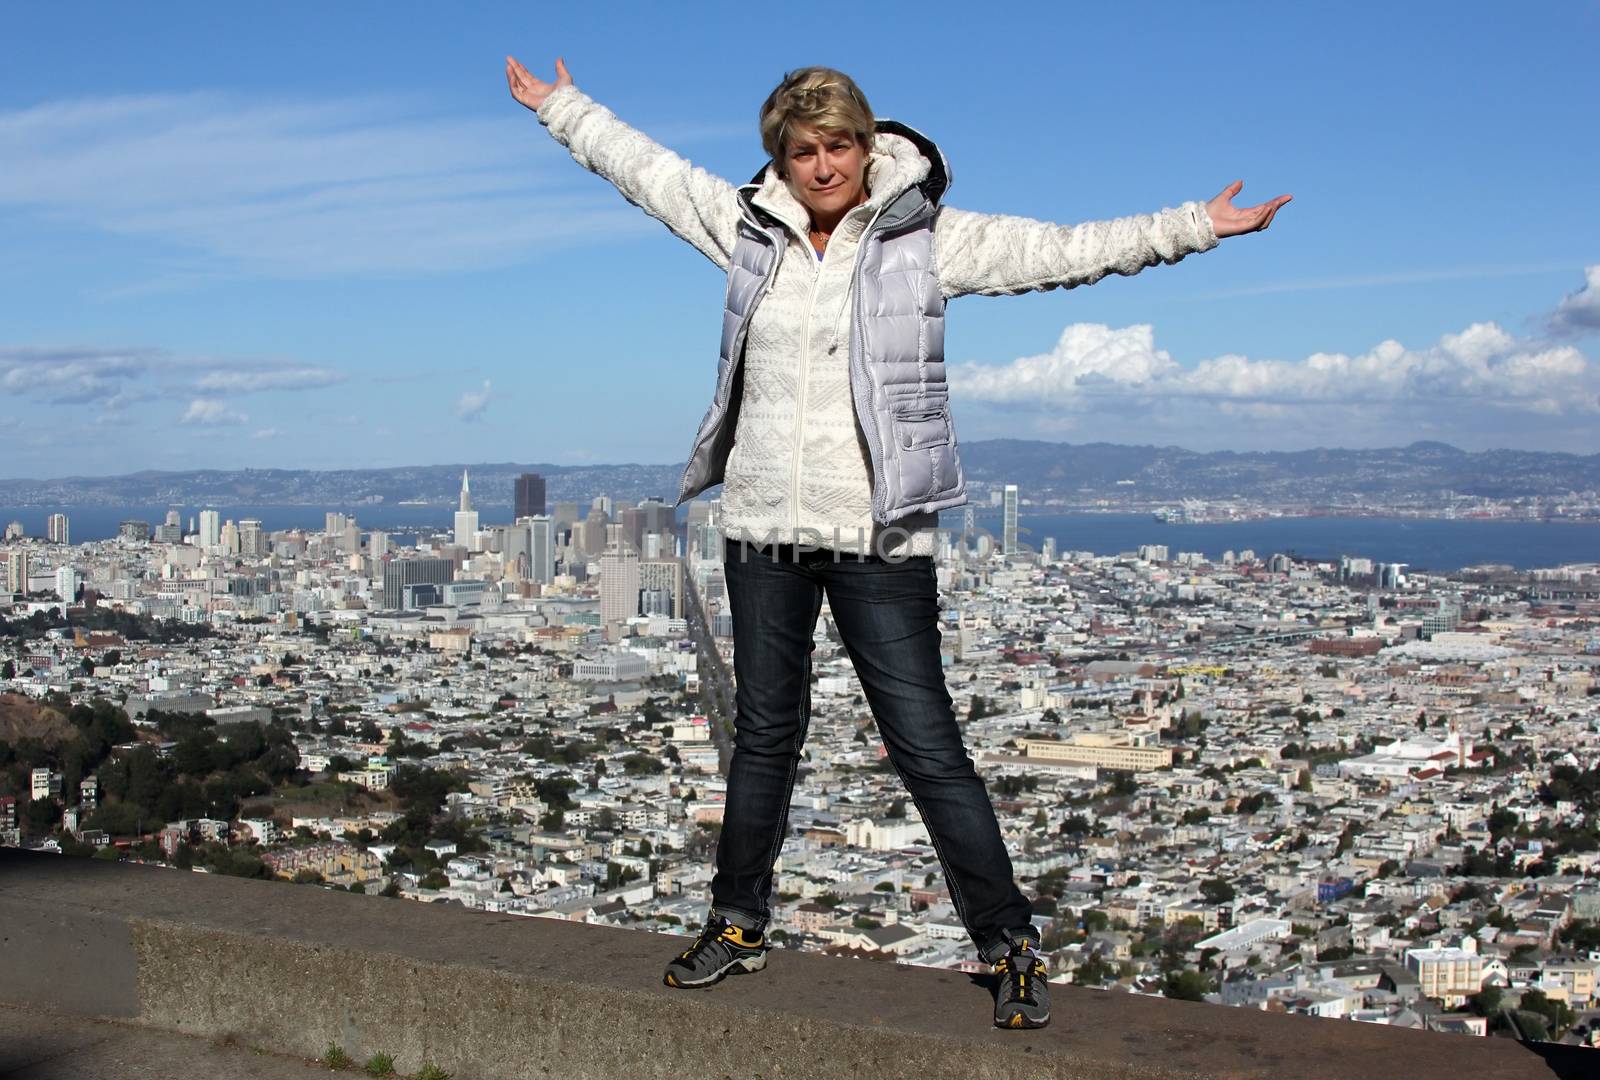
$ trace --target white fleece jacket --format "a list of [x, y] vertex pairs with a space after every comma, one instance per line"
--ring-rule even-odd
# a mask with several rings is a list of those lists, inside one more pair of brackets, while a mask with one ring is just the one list
[[[723, 534], [735, 540], [805, 542], [839, 550], [922, 555], [935, 550], [937, 515], [911, 515], [882, 534], [872, 517], [870, 457], [855, 417], [848, 366], [852, 269], [862, 233], [878, 209], [927, 176], [931, 165], [907, 138], [879, 133], [867, 166], [869, 198], [836, 228], [820, 261], [808, 240], [808, 213], [769, 166], [754, 202], [788, 226], [790, 235], [771, 288], [751, 320], [744, 359], [743, 393], [721, 498]], [[1160, 213], [1066, 226], [1022, 218], [942, 208], [933, 230], [936, 271], [944, 297], [1011, 294], [1091, 283], [1110, 273], [1129, 275], [1155, 263], [1170, 263], [1218, 244], [1203, 203], [1191, 202]], [[726, 270], [734, 247], [739, 214], [735, 187], [655, 143], [572, 86], [553, 91], [539, 110], [539, 118], [580, 164], [611, 182], [623, 195]]]

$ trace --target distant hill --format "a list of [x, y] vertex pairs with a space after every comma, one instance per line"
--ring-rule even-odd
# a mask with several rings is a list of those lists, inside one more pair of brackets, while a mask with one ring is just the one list
[[[1129, 446], [1105, 443], [1075, 444], [1005, 439], [962, 443], [962, 457], [970, 480], [979, 488], [1014, 482], [1032, 499], [1055, 497], [1070, 501], [1128, 497], [1148, 501], [1235, 498], [1268, 504], [1365, 501], [1434, 503], [1452, 494], [1495, 498], [1556, 497], [1600, 490], [1600, 456], [1513, 450], [1465, 451], [1436, 441], [1370, 450], [1324, 449], [1289, 452], [1196, 452], [1179, 447]], [[119, 476], [0, 480], [0, 506], [277, 505], [346, 505], [416, 501], [441, 507], [455, 504], [463, 467], [470, 470], [474, 504], [485, 508], [509, 506], [516, 475], [534, 471], [546, 477], [549, 501], [587, 501], [602, 494], [629, 501], [654, 495], [671, 502], [678, 492], [682, 465], [625, 464], [568, 466], [540, 463], [476, 463], [351, 470], [199, 470], [183, 472], [141, 472]]]

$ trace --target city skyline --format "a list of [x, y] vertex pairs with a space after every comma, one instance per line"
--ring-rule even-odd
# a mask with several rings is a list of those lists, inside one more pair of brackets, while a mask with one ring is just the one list
[[[542, 72], [563, 52], [580, 87], [659, 141], [726, 177], [742, 181], [760, 164], [754, 109], [784, 68], [825, 61], [857, 75], [880, 113], [914, 123], [942, 143], [955, 171], [952, 206], [1074, 222], [1155, 210], [1246, 180], [1245, 196], [1297, 195], [1270, 234], [1096, 290], [955, 305], [949, 340], [954, 407], [967, 440], [1003, 435], [1252, 448], [1390, 444], [1417, 439], [1595, 452], [1600, 390], [1593, 333], [1600, 324], [1600, 217], [1585, 192], [1600, 152], [1584, 139], [1586, 45], [1600, 21], [1592, 6], [1527, 18], [1475, 3], [1441, 18], [1425, 8], [1282, 12], [1269, 24], [1220, 11], [1214, 29], [1127, 12], [1015, 7], [989, 22], [935, 16], [915, 63], [861, 40], [747, 56], [735, 47], [732, 6], [690, 29], [665, 12], [625, 9], [639, 46], [616, 39], [616, 11], [398, 18], [376, 26], [363, 12], [317, 12], [318, 34], [303, 33], [310, 6], [248, 14], [181, 5], [152, 14], [97, 7], [95, 39], [83, 42], [54, 10], [20, 11], [0, 75], [0, 214], [16, 253], [0, 273], [12, 303], [0, 344], [1, 421], [13, 435], [10, 472], [37, 477], [141, 467], [391, 465], [429, 446], [487, 460], [681, 460], [713, 379], [719, 274], [572, 164], [505, 92], [499, 65], [509, 51]], [[1006, 76], [967, 80], [959, 94], [929, 69], [969, 70], [1003, 55]], [[1129, 84], [1125, 42], [1162, 56]], [[666, 45], [675, 70], [706, 72], [659, 94]]]

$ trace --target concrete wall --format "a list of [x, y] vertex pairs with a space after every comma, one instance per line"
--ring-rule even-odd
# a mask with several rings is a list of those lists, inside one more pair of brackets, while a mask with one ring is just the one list
[[960, 974], [776, 950], [766, 972], [696, 993], [662, 988], [660, 970], [681, 939], [271, 883], [0, 850], [0, 1001], [83, 1015], [121, 1017], [161, 1030], [235, 1038], [244, 1044], [314, 1058], [334, 1041], [359, 1061], [378, 1051], [391, 1053], [404, 1074], [431, 1060], [463, 1080], [523, 1077], [749, 1077], [1060, 1078], [1315, 1077], [1330, 1080], [1402, 1074], [1409, 1080], [1485, 1075], [1513, 1080], [1554, 1075], [1540, 1058], [1513, 1041], [1418, 1033], [1062, 987], [1054, 988], [1053, 1025], [1041, 1032], [1001, 1032], [990, 1026], [991, 992]]

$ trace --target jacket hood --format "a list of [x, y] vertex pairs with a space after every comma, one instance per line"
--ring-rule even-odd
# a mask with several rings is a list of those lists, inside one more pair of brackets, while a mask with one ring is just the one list
[[[945, 157], [933, 141], [909, 126], [890, 120], [878, 120], [867, 167], [868, 207], [875, 211], [887, 206], [912, 188], [920, 188], [928, 202], [937, 205], [950, 185], [950, 171]], [[809, 213], [779, 176], [775, 164], [770, 160], [738, 194], [748, 205], [766, 212], [801, 231], [809, 224]]]

